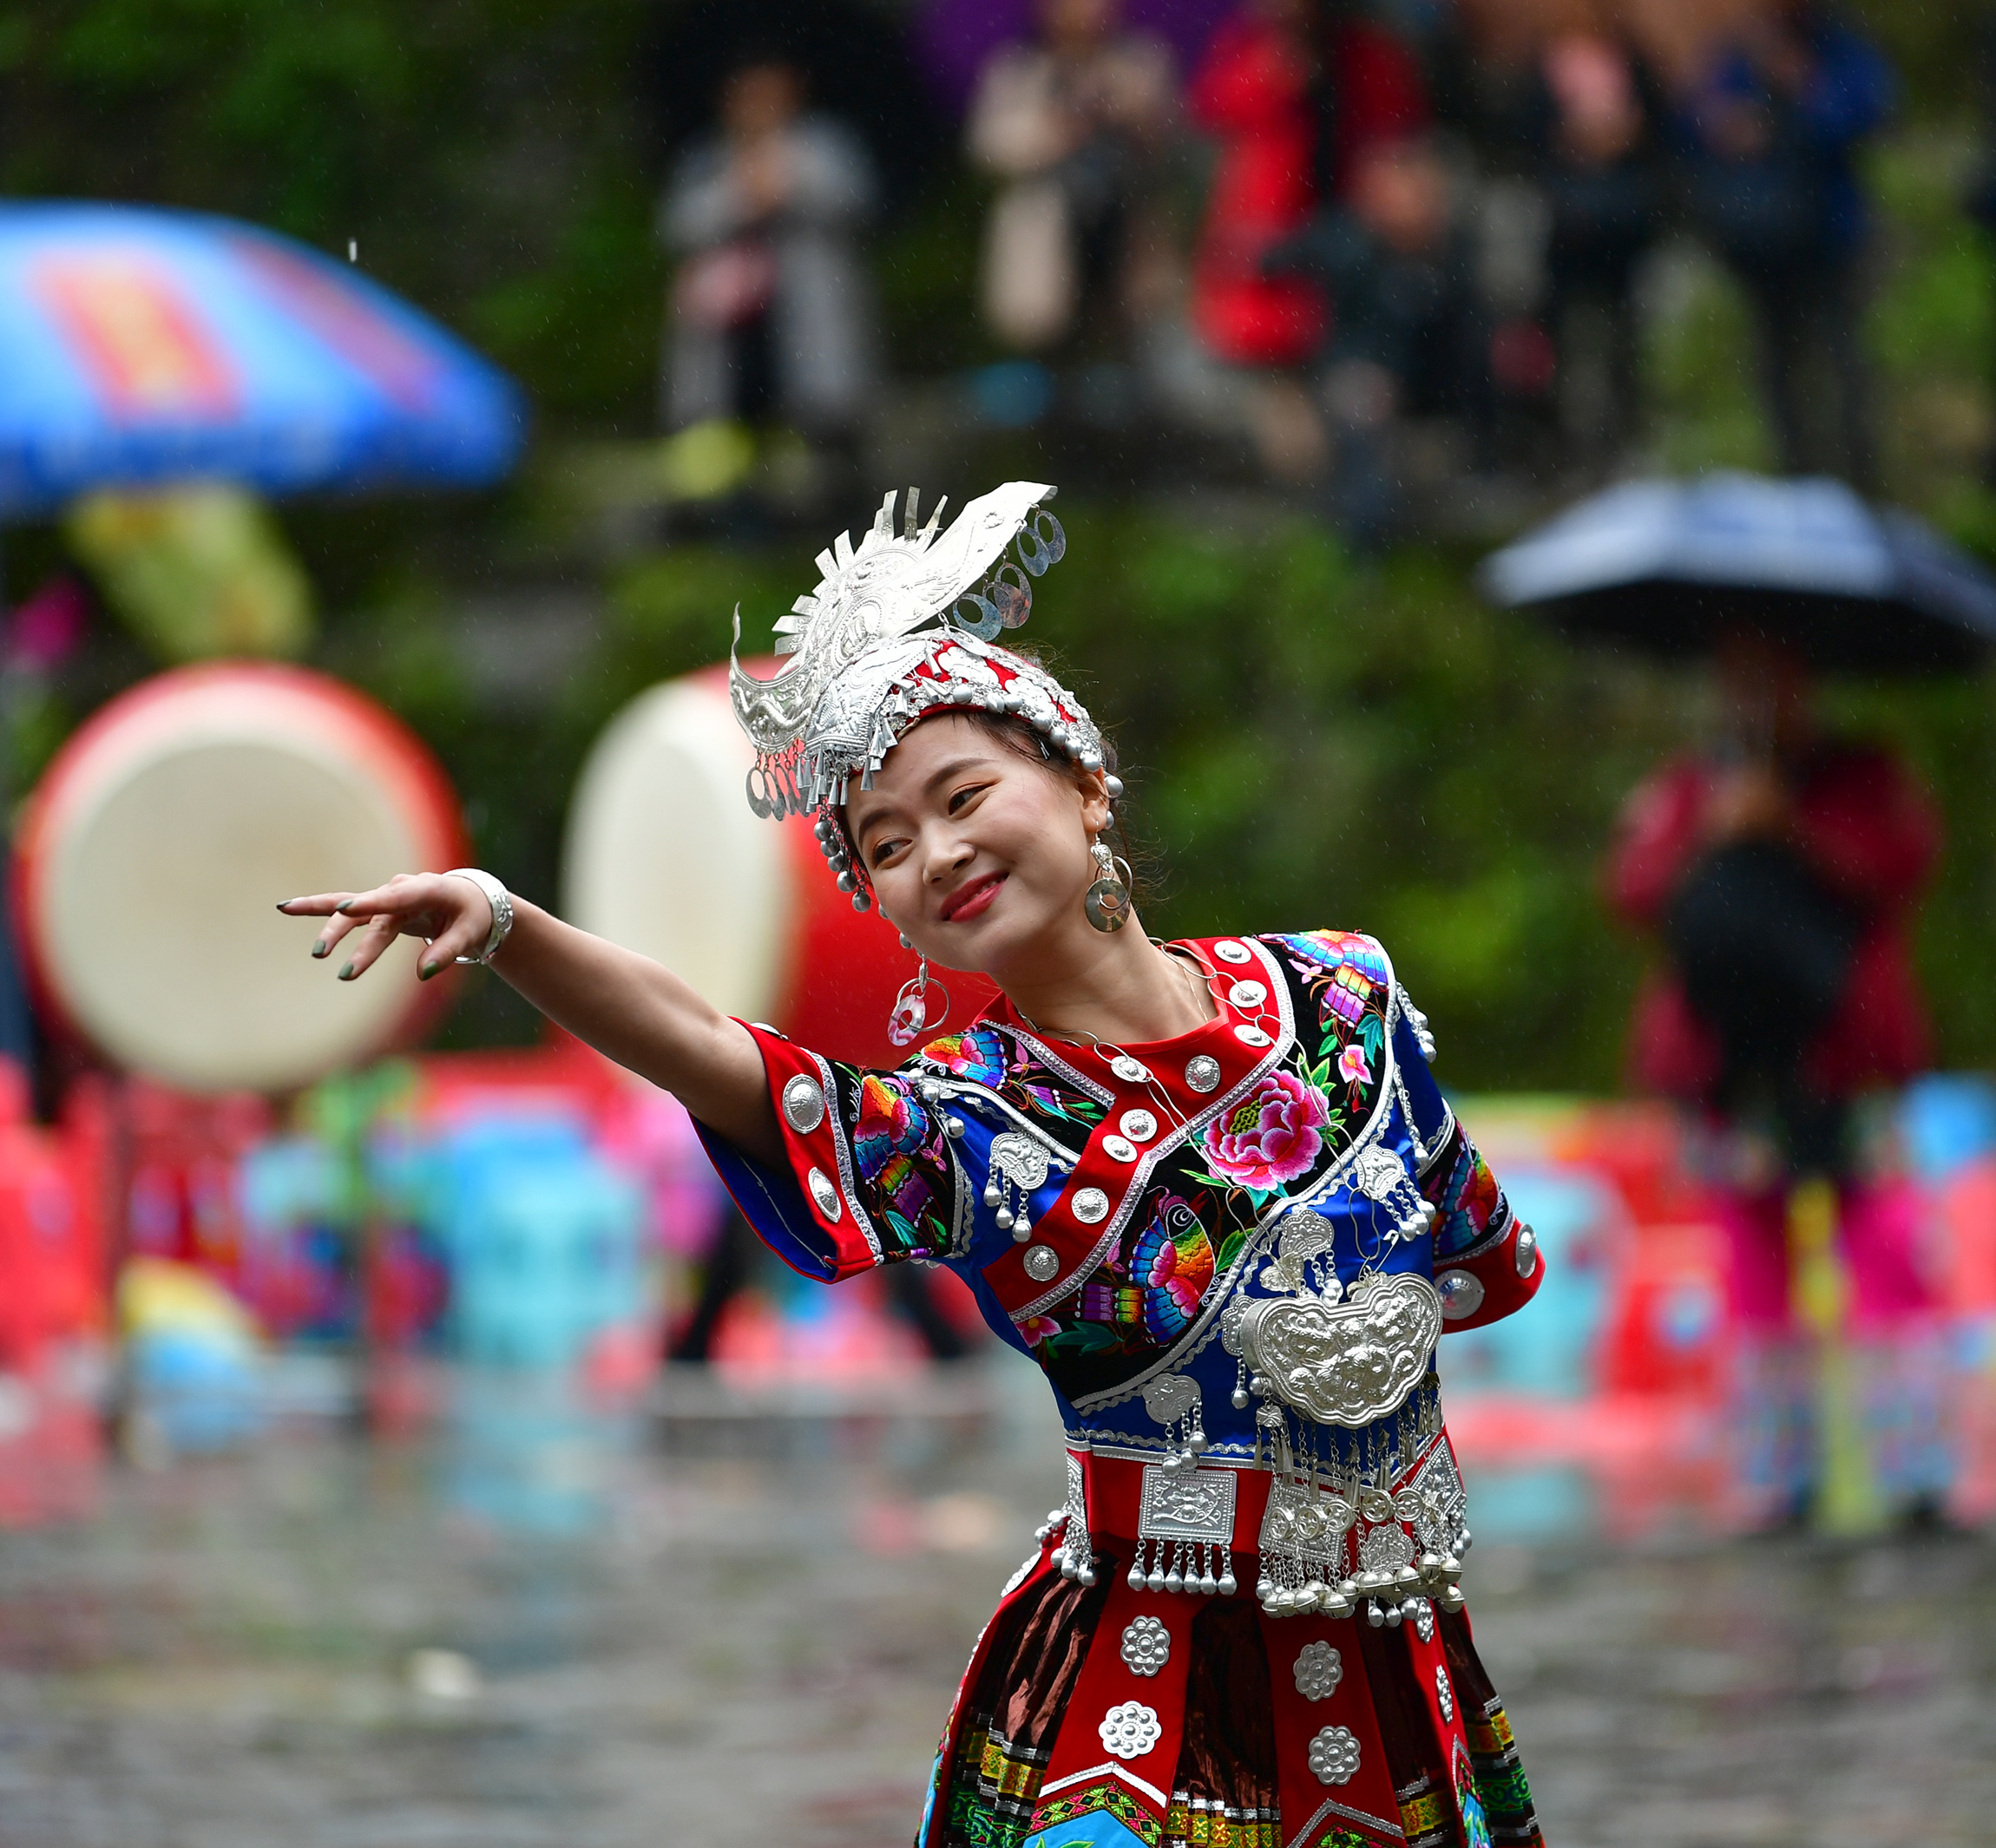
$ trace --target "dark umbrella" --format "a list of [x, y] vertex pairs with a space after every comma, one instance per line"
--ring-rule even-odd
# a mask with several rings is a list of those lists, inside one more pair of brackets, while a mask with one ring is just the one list
[[1727, 632], [1756, 632], [1786, 643], [1821, 672], [1894, 674], [1956, 671], [1978, 666], [1996, 645], [1996, 581], [1965, 554], [1911, 514], [1869, 507], [1842, 482], [1824, 479], [1783, 481], [1723, 471], [1689, 482], [1642, 482], [1616, 487], [1587, 499], [1486, 560], [1480, 573], [1484, 593], [1501, 606], [1532, 608], [1572, 636], [1623, 643], [1672, 659], [1706, 655]]

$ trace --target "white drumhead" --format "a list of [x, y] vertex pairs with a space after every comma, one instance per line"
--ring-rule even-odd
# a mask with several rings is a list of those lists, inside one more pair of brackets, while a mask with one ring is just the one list
[[571, 806], [565, 846], [563, 914], [578, 927], [653, 958], [682, 976], [713, 1006], [737, 1017], [767, 1020], [777, 997], [790, 900], [784, 830], [752, 815], [745, 798], [745, 780], [754, 755], [732, 717], [724, 676], [708, 673], [655, 686], [624, 710], [600, 737], [584, 765]]
[[363, 980], [347, 985], [308, 954], [313, 927], [276, 912], [277, 901], [304, 892], [366, 888], [400, 869], [432, 867], [454, 849], [454, 822], [432, 768], [398, 725], [342, 687], [289, 670], [197, 670], [149, 684], [122, 714], [110, 707], [57, 761], [36, 798], [26, 870], [28, 934], [43, 982], [72, 1020], [116, 1061], [187, 1089], [285, 1089], [382, 1050], [411, 1013], [415, 941], [403, 939]]

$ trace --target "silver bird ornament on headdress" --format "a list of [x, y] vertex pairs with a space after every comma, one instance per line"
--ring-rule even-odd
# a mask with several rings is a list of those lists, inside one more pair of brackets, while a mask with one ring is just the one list
[[[1104, 769], [1101, 736], [1079, 700], [1038, 665], [995, 644], [1000, 632], [1023, 624], [1031, 610], [1033, 580], [1064, 555], [1067, 541], [1058, 521], [1043, 507], [1056, 493], [1048, 484], [1009, 482], [969, 503], [939, 535], [942, 502], [918, 531], [916, 490], [907, 491], [903, 533], [894, 533], [895, 494], [890, 491], [857, 547], [844, 533], [817, 560], [822, 581], [776, 624], [777, 652], [791, 658], [766, 681], [739, 665], [740, 613], [736, 610], [729, 676], [732, 711], [758, 753], [748, 779], [748, 801], [757, 814], [773, 818], [818, 810], [817, 837], [857, 909], [870, 905], [863, 873], [851, 866], [832, 809], [842, 804], [854, 775], [867, 787], [890, 748], [917, 718], [955, 707], [1019, 717], [1054, 750], [1089, 770]], [[1120, 782], [1110, 777], [1112, 799], [1121, 796]]]

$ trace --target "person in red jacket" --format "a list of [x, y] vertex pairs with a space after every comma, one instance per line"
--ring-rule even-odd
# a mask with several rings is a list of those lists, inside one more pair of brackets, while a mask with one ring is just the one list
[[[1264, 274], [1263, 257], [1343, 194], [1358, 160], [1368, 151], [1418, 134], [1428, 125], [1428, 103], [1419, 65], [1401, 41], [1336, 0], [1252, 0], [1217, 32], [1190, 86], [1187, 101], [1192, 117], [1220, 144], [1193, 265], [1191, 314], [1199, 338], [1216, 357], [1233, 365], [1280, 370], [1300, 367], [1316, 357], [1330, 330], [1331, 308], [1321, 281], [1306, 276]], [[1308, 416], [1299, 390], [1288, 394]]]
[[[1812, 720], [1808, 676], [1798, 657], [1762, 638], [1736, 635], [1720, 654], [1731, 734], [1724, 750], [1667, 763], [1629, 797], [1606, 874], [1614, 910], [1657, 940], [1664, 953], [1638, 995], [1630, 1058], [1636, 1085], [1697, 1106], [1718, 1130], [1714, 1157], [1730, 1249], [1729, 1301], [1742, 1366], [1745, 1488], [1757, 1517], [1789, 1516], [1804, 1506], [1815, 1478], [1811, 1357], [1795, 1325], [1786, 1235], [1787, 1199], [1793, 1180], [1819, 1176], [1837, 1184], [1841, 1249], [1850, 1281], [1850, 1332], [1881, 1353], [1907, 1349], [1934, 1301], [1914, 1260], [1919, 1220], [1910, 1189], [1867, 1173], [1855, 1145], [1854, 1106], [1863, 1095], [1899, 1086], [1928, 1063], [1931, 1032], [1911, 958], [1913, 913], [1940, 853], [1940, 825], [1931, 800], [1907, 765], [1886, 747], [1825, 733]], [[1920, 1439], [1874, 1458], [1885, 1487], [1907, 1502], [1937, 1493], [1938, 1442]], [[1903, 1405], [1888, 1421], [1908, 1429]]]

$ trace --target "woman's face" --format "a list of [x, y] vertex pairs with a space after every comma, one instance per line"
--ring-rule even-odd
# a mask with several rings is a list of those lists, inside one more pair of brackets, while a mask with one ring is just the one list
[[1054, 934], [1087, 929], [1080, 900], [1095, 875], [1089, 843], [1110, 819], [1101, 777], [1078, 778], [1061, 767], [1033, 762], [962, 715], [943, 714], [916, 725], [889, 751], [870, 790], [851, 789], [846, 809], [847, 827], [883, 914], [929, 960], [943, 967], [998, 975]]

